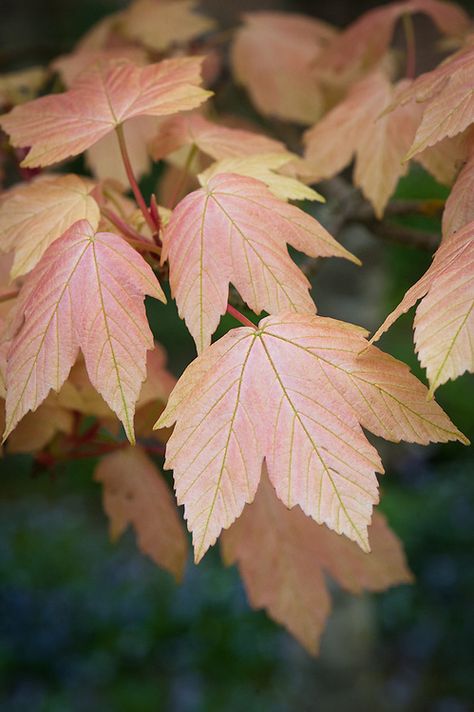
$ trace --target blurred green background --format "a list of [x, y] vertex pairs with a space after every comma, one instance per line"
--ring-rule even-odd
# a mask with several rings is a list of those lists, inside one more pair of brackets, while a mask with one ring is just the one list
[[[404, 544], [417, 583], [374, 596], [351, 597], [334, 589], [334, 610], [324, 635], [320, 658], [312, 659], [262, 612], [250, 611], [236, 569], [224, 569], [214, 548], [197, 568], [190, 563], [182, 587], [137, 552], [132, 532], [113, 545], [108, 542], [106, 518], [101, 508], [99, 486], [91, 481], [94, 462], [82, 461], [49, 473], [38, 473], [27, 456], [10, 456], [1, 461], [0, 530], [0, 708], [5, 712], [135, 712], [289, 712], [364, 711], [467, 712], [474, 708], [474, 533], [474, 451], [455, 444], [431, 447], [378, 443], [388, 472], [381, 481], [383, 510]], [[351, 226], [338, 237], [365, 262], [361, 270], [337, 260], [325, 260], [315, 277], [313, 292], [321, 314], [346, 319], [373, 329], [426, 269], [431, 259], [427, 253], [381, 241], [363, 228]], [[1, 71], [46, 61], [71, 48], [78, 36], [100, 17], [122, 6], [113, 1], [2, 0]], [[227, 24], [242, 10], [259, 7], [307, 12], [341, 25], [376, 3], [335, 0], [331, 2], [238, 2], [224, 6], [212, 1], [203, 4]], [[171, 306], [150, 305], [150, 316], [157, 338], [165, 345], [177, 374], [194, 355], [192, 341]], [[438, 400], [468, 437], [473, 438], [474, 381], [470, 375], [439, 389]], [[383, 338], [382, 347], [404, 360], [423, 378], [413, 353], [410, 312]], [[398, 197], [444, 197], [447, 193], [420, 170], [414, 170], [399, 185]], [[318, 217], [330, 227], [328, 208], [318, 208]], [[417, 227], [438, 230], [437, 223], [425, 222]], [[235, 324], [224, 319], [220, 332]]]

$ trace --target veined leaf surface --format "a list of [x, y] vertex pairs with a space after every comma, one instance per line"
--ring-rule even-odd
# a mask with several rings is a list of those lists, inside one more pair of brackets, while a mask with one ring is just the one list
[[291, 313], [262, 319], [257, 330], [249, 327], [234, 329], [210, 347], [189, 366], [179, 380], [156, 427], [176, 426], [167, 446], [166, 468], [173, 468], [178, 503], [185, 505], [185, 515], [193, 538], [197, 562], [223, 529], [229, 527], [242, 511], [245, 504], [255, 499], [264, 457], [270, 479], [281, 501], [289, 508], [299, 504], [305, 514], [356, 541], [364, 550], [368, 550], [367, 528], [374, 503], [379, 500], [376, 473], [384, 471], [378, 453], [364, 435], [361, 425], [387, 438], [421, 442], [465, 439], [435, 402], [426, 400], [427, 389], [410, 373], [408, 367], [367, 344], [364, 331], [349, 324], [315, 316]]
[[76, 221], [86, 219], [95, 230], [99, 223], [100, 215], [99, 208], [91, 193], [94, 187], [94, 182], [75, 175], [48, 175], [38, 177], [30, 183], [19, 185], [4, 193], [0, 201], [0, 250], [4, 252], [15, 251], [15, 256], [11, 271], [11, 277], [16, 278], [30, 271], [38, 262], [50, 244], [58, 238]]
[[0, 117], [0, 125], [9, 134], [13, 146], [32, 147], [21, 165], [27, 167], [46, 166], [76, 155], [88, 148], [126, 121], [138, 116], [161, 116], [197, 107], [211, 95], [199, 87], [202, 58], [185, 57], [167, 60], [141, 68], [126, 60], [106, 63], [99, 63], [81, 73], [70, 90], [60, 94], [46, 96], [15, 108], [11, 112]]
[[401, 91], [407, 82], [402, 82], [394, 88], [381, 72], [375, 72], [354, 85], [345, 99], [327, 114], [305, 134], [306, 151], [305, 158], [312, 172], [313, 179], [317, 181], [337, 175], [355, 157], [354, 182], [372, 204], [377, 217], [382, 217], [386, 205], [396, 186], [399, 178], [407, 172], [407, 166], [402, 160], [412, 142], [422, 113], [413, 102], [399, 107], [388, 115], [380, 116], [381, 110], [390, 103], [393, 96]]
[[279, 499], [264, 472], [254, 502], [246, 506], [240, 518], [221, 537], [223, 557], [227, 564], [237, 563], [252, 607], [265, 609], [276, 622], [285, 626], [310, 653], [317, 654], [320, 639], [331, 605], [325, 579], [327, 573], [343, 588], [353, 593], [360, 593], [365, 590], [378, 591], [400, 583], [409, 583], [412, 579], [399, 541], [387, 525], [383, 516], [375, 512], [369, 531], [370, 553], [364, 553], [357, 545], [306, 516], [298, 505], [289, 511]]
[[164, 234], [162, 259], [169, 261], [172, 293], [200, 352], [208, 345], [222, 315], [226, 310], [229, 282], [232, 282], [248, 305], [257, 313], [262, 311], [277, 312], [287, 310], [314, 312], [315, 307], [308, 293], [309, 282], [288, 255], [286, 243], [311, 256], [339, 256], [358, 261], [333, 239], [317, 221], [296, 207], [277, 200], [261, 181], [233, 174], [222, 173], [211, 178], [204, 189], [193, 192], [180, 202], [173, 212]]
[[212, 122], [197, 112], [174, 116], [162, 123], [155, 138], [151, 144], [150, 150], [156, 161], [185, 146], [194, 146], [207, 155], [216, 160], [258, 154], [265, 154], [281, 152], [287, 152], [286, 147], [280, 142], [263, 135], [248, 130], [232, 128]]
[[444, 239], [435, 254], [432, 265], [416, 284], [409, 289], [401, 302], [389, 315], [371, 340], [376, 341], [400, 316], [411, 308], [418, 300], [422, 300], [417, 309], [414, 324], [414, 332], [415, 344], [421, 365], [426, 369], [431, 393], [448, 380], [454, 379], [467, 370], [474, 372], [474, 222], [470, 222], [464, 228]]
[[17, 309], [16, 322], [12, 328], [14, 335], [7, 357], [5, 438], [26, 412], [38, 408], [51, 390], [59, 391], [70, 371], [81, 347], [91, 382], [122, 422], [129, 440], [134, 442], [133, 421], [135, 406], [146, 372], [146, 351], [153, 348], [153, 338], [147, 322], [143, 301], [145, 293], [164, 301], [165, 297], [149, 265], [120, 237], [111, 233], [96, 233], [86, 220], [76, 222], [59, 240], [52, 244], [24, 284]]

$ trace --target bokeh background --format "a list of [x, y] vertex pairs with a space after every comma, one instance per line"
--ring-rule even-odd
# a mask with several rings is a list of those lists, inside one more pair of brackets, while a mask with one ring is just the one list
[[[358, 711], [465, 712], [474, 709], [474, 451], [455, 444], [425, 447], [379, 443], [387, 472], [381, 482], [383, 510], [403, 542], [417, 582], [378, 595], [348, 596], [334, 588], [334, 610], [324, 635], [320, 657], [314, 659], [261, 612], [250, 611], [236, 569], [224, 569], [214, 548], [197, 568], [190, 561], [181, 587], [137, 551], [132, 532], [113, 545], [108, 542], [107, 521], [101, 507], [99, 486], [92, 481], [93, 461], [82, 461], [47, 473], [38, 471], [28, 456], [9, 456], [0, 461], [0, 707], [3, 712], [222, 712], [319, 712]], [[430, 264], [427, 252], [385, 242], [361, 227], [351, 226], [339, 234], [339, 239], [362, 259], [365, 265], [360, 270], [336, 260], [325, 260], [314, 279], [314, 294], [320, 314], [346, 319], [373, 329]], [[71, 48], [78, 37], [102, 16], [125, 5], [111, 0], [1, 0], [0, 72], [48, 61]], [[295, 2], [207, 0], [202, 6], [226, 27], [236, 23], [240, 12], [251, 9], [281, 9], [312, 14], [342, 27], [365, 10], [383, 3], [344, 0]], [[178, 374], [194, 354], [192, 341], [171, 307], [152, 306], [149, 313], [157, 337], [169, 351], [171, 367]], [[440, 388], [437, 398], [466, 436], [474, 439], [474, 379], [467, 375]], [[423, 378], [413, 353], [410, 314], [402, 318], [383, 339], [382, 347], [406, 361]], [[447, 192], [418, 168], [400, 182], [397, 197], [444, 198]], [[429, 22], [417, 17], [418, 66], [428, 69], [433, 62], [433, 30]], [[331, 227], [331, 208], [321, 207], [317, 217]], [[436, 231], [439, 225], [426, 219], [417, 226]], [[224, 318], [221, 332], [230, 326]]]

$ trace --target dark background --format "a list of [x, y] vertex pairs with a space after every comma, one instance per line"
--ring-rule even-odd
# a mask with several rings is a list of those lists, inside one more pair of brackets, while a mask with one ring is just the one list
[[[176, 587], [169, 576], [139, 554], [130, 531], [117, 545], [109, 544], [98, 484], [92, 483], [93, 462], [79, 463], [34, 477], [30, 457], [10, 456], [1, 462], [0, 529], [0, 708], [6, 712], [109, 712], [165, 712], [331, 712], [341, 710], [395, 712], [467, 712], [473, 708], [474, 692], [474, 573], [473, 564], [474, 494], [472, 450], [455, 444], [425, 447], [379, 443], [387, 472], [382, 481], [382, 507], [405, 546], [417, 583], [374, 596], [351, 597], [334, 588], [334, 611], [323, 638], [320, 658], [312, 659], [263, 613], [250, 611], [236, 569], [223, 569], [215, 548], [197, 568], [190, 561], [183, 586]], [[315, 278], [314, 295], [321, 314], [346, 319], [373, 329], [429, 265], [428, 253], [386, 243], [361, 228], [349, 228], [338, 237], [364, 261], [362, 270], [327, 259]], [[44, 62], [72, 48], [75, 40], [98, 18], [124, 5], [112, 0], [1, 0], [0, 72]], [[383, 3], [336, 0], [329, 2], [226, 2], [209, 0], [202, 6], [228, 26], [246, 9], [265, 8], [306, 12], [343, 27], [366, 9]], [[169, 351], [172, 366], [179, 369], [194, 356], [191, 339], [171, 307], [153, 306], [149, 313], [157, 335]], [[474, 389], [472, 376], [467, 375], [439, 389], [438, 399], [458, 425], [472, 440]], [[423, 379], [413, 354], [410, 314], [402, 318], [384, 338], [383, 347], [409, 363]], [[444, 197], [447, 191], [416, 169], [398, 186], [399, 197]], [[418, 63], [427, 69], [433, 61], [431, 23], [417, 17]], [[438, 230], [439, 225], [427, 222], [418, 226]], [[329, 218], [322, 208], [320, 220]]]

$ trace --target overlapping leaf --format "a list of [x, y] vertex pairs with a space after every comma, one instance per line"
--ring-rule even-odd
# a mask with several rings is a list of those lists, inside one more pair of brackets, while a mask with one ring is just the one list
[[439, 183], [451, 186], [462, 168], [466, 160], [468, 149], [468, 130], [451, 138], [446, 138], [416, 154], [415, 160], [423, 166]]
[[417, 309], [414, 322], [415, 344], [421, 365], [426, 369], [431, 392], [446, 381], [457, 377], [467, 370], [473, 372], [474, 366], [474, 221], [469, 224], [443, 241], [435, 255], [432, 265], [419, 281], [408, 290], [401, 302], [387, 318], [371, 340], [377, 340], [396, 320], [402, 314], [409, 310], [418, 300], [422, 300]]
[[28, 413], [16, 427], [10, 435], [6, 444], [6, 448], [9, 453], [29, 453], [41, 450], [49, 443], [57, 432], [67, 434], [72, 432], [74, 421], [72, 412], [62, 407], [55, 398], [49, 396], [34, 413]]
[[110, 520], [110, 533], [113, 540], [119, 537], [130, 524], [135, 528], [140, 550], [151, 557], [155, 563], [171, 572], [179, 581], [182, 577], [187, 555], [187, 540], [171, 493], [158, 469], [141, 448], [135, 447], [121, 450], [106, 456], [100, 462], [95, 472], [95, 479], [103, 484], [103, 496], [104, 508]]
[[79, 75], [85, 70], [96, 64], [106, 64], [113, 61], [126, 59], [136, 65], [142, 65], [146, 64], [146, 53], [143, 49], [133, 46], [117, 46], [100, 49], [78, 49], [66, 55], [62, 55], [53, 61], [51, 65], [52, 69], [58, 72], [63, 82], [67, 88], [71, 88]]
[[244, 512], [228, 531], [223, 532], [221, 540], [224, 561], [229, 564], [237, 563], [244, 582], [251, 605], [256, 608], [264, 608], [273, 619], [287, 628], [309, 652], [315, 654], [319, 647], [319, 640], [330, 610], [330, 599], [324, 575], [328, 572], [343, 588], [353, 593], [360, 593], [364, 590], [378, 591], [397, 584], [410, 582], [411, 578], [399, 541], [389, 528], [382, 515], [375, 513], [369, 531], [371, 553], [365, 554], [353, 543], [318, 524], [304, 514], [298, 506], [288, 510], [276, 496], [267, 476], [263, 474], [254, 502], [244, 508]]
[[212, 122], [194, 111], [193, 113], [174, 116], [162, 123], [155, 138], [151, 144], [150, 150], [155, 160], [159, 160], [171, 153], [185, 146], [191, 147], [195, 146], [198, 150], [216, 160], [259, 154], [274, 154], [280, 152], [287, 152], [285, 146], [280, 142], [263, 135], [248, 130], [232, 128]]
[[143, 301], [144, 295], [148, 294], [164, 301], [164, 295], [149, 265], [121, 238], [111, 233], [95, 233], [87, 221], [82, 220], [75, 223], [62, 237], [51, 245], [36, 268], [29, 275], [22, 290], [15, 323], [12, 328], [15, 335], [8, 353], [5, 438], [28, 410], [35, 410], [44, 400], [51, 389], [59, 392], [81, 348], [91, 382], [123, 423], [128, 438], [133, 441], [133, 414], [142, 383], [145, 378], [146, 350], [153, 348], [153, 341], [146, 317]]
[[284, 200], [313, 200], [324, 201], [323, 197], [313, 189], [303, 183], [299, 180], [290, 175], [284, 175], [278, 172], [299, 159], [293, 153], [280, 153], [260, 154], [242, 157], [225, 158], [214, 163], [198, 175], [200, 183], [204, 188], [215, 175], [222, 173], [232, 173], [257, 179], [265, 184], [275, 196]]
[[381, 109], [390, 103], [393, 95], [403, 90], [404, 82], [393, 88], [387, 78], [380, 72], [375, 72], [353, 86], [346, 98], [305, 134], [306, 149], [305, 158], [315, 181], [331, 177], [348, 165], [355, 154], [354, 182], [373, 205], [376, 215], [380, 217], [401, 176], [407, 172], [407, 166], [402, 160], [413, 140], [421, 113], [413, 102], [405, 106], [401, 106], [387, 115], [380, 117]]
[[402, 93], [392, 105], [391, 108], [401, 105], [410, 101], [414, 98], [419, 102], [423, 110], [423, 116], [412, 145], [406, 157], [411, 158], [428, 147], [433, 146], [448, 137], [453, 137], [461, 133], [474, 122], [474, 101], [472, 93], [471, 77], [474, 70], [474, 47], [470, 44], [446, 60], [437, 68], [418, 77], [413, 84]]
[[[87, 416], [92, 416], [103, 419], [112, 419], [114, 415], [101, 396], [92, 385], [83, 359], [79, 358], [72, 368], [67, 379], [57, 397], [57, 402], [64, 408], [76, 411]], [[166, 357], [163, 347], [156, 342], [153, 349], [146, 352], [146, 378], [142, 386], [136, 406], [138, 410], [154, 401], [161, 401], [165, 403], [176, 382], [176, 378], [166, 369]]]
[[270, 479], [281, 501], [290, 508], [298, 504], [307, 515], [357, 542], [368, 551], [367, 531], [373, 505], [378, 499], [376, 472], [384, 471], [378, 453], [366, 438], [360, 425], [388, 439], [421, 442], [465, 439], [435, 402], [426, 400], [427, 391], [405, 365], [371, 346], [360, 356], [367, 344], [363, 329], [322, 317], [292, 313], [263, 319], [256, 330], [249, 327], [234, 329], [204, 352], [183, 372], [156, 427], [176, 425], [167, 447], [166, 467], [173, 468], [178, 503], [184, 504], [188, 527], [192, 532], [197, 562], [223, 529], [229, 527], [256, 494], [264, 456]]
[[[143, 116], [132, 119], [126, 122], [123, 128], [127, 149], [134, 174], [137, 180], [150, 171], [152, 163], [148, 147], [148, 143], [156, 133], [157, 121], [154, 117]], [[117, 147], [117, 138], [112, 132], [89, 148], [85, 155], [86, 162], [94, 176], [101, 180], [113, 178], [127, 186], [128, 180], [120, 153]]]
[[222, 315], [226, 310], [229, 282], [232, 282], [248, 305], [257, 313], [263, 311], [276, 312], [288, 309], [296, 311], [315, 312], [315, 307], [308, 293], [309, 282], [289, 257], [286, 243], [311, 256], [339, 256], [358, 261], [333, 239], [317, 221], [299, 209], [276, 199], [262, 182], [238, 175], [224, 173], [212, 177], [205, 187], [188, 195], [174, 210], [163, 236], [163, 260], [169, 259], [171, 291], [200, 352], [208, 345]]
[[94, 182], [75, 175], [48, 175], [39, 177], [27, 184], [20, 184], [2, 195], [0, 202], [0, 252], [16, 251], [11, 271], [12, 279], [30, 271], [38, 262], [50, 244], [58, 238], [76, 221], [86, 219], [95, 230], [98, 226], [100, 217], [99, 208], [91, 193], [94, 188]]
[[120, 27], [123, 34], [131, 39], [139, 41], [149, 48], [156, 51], [163, 51], [175, 44], [182, 44], [214, 29], [216, 24], [214, 20], [197, 12], [198, 4], [195, 0], [135, 0], [125, 12], [120, 15]]
[[371, 68], [380, 61], [391, 43], [396, 22], [404, 15], [420, 12], [428, 15], [436, 25], [439, 31], [447, 35], [458, 36], [468, 31], [470, 24], [470, 19], [463, 9], [454, 3], [437, 0], [408, 0], [404, 2], [393, 2], [369, 11], [361, 16], [342, 33], [334, 37], [327, 47], [318, 57], [316, 64], [317, 71], [332, 76], [340, 83], [342, 74], [347, 73], [353, 77]]
[[474, 220], [474, 135], [469, 131], [469, 136], [465, 141], [466, 145], [466, 162], [459, 174], [446, 202], [442, 222], [442, 231], [445, 238], [463, 227]]
[[232, 62], [235, 79], [248, 90], [255, 105], [261, 113], [273, 115], [279, 118], [306, 124], [312, 123], [320, 116], [324, 106], [324, 101], [318, 80], [313, 71], [314, 62], [322, 47], [334, 34], [334, 30], [328, 25], [312, 18], [290, 13], [264, 12], [246, 13], [244, 27], [238, 31], [232, 49]]
[[0, 125], [10, 135], [13, 146], [32, 147], [22, 164], [27, 167], [46, 166], [78, 154], [91, 146], [127, 120], [139, 116], [161, 116], [198, 107], [210, 94], [199, 87], [201, 58], [187, 57], [167, 60], [140, 68], [125, 60], [96, 65], [82, 72], [75, 82], [73, 88], [62, 94], [45, 96], [18, 107], [0, 118]]

